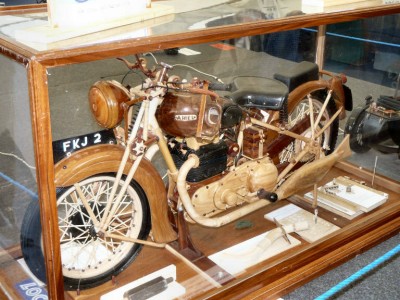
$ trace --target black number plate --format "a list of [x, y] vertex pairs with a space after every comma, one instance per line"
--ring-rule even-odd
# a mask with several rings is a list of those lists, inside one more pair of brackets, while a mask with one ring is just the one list
[[71, 155], [74, 152], [85, 148], [93, 145], [102, 144], [108, 144], [117, 143], [112, 129], [88, 134], [55, 141], [52, 143], [53, 149], [54, 162], [56, 162], [67, 156]]

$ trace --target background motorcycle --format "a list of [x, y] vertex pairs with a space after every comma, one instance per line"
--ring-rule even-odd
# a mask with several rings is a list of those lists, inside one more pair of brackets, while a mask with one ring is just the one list
[[394, 96], [382, 95], [375, 100], [371, 96], [366, 97], [364, 105], [355, 108], [346, 123], [345, 132], [350, 135], [350, 146], [353, 151], [357, 153], [363, 153], [368, 152], [372, 147], [382, 153], [396, 153], [400, 156], [399, 148], [400, 144], [400, 98], [398, 95], [400, 76], [398, 76], [396, 88]]
[[[98, 81], [89, 90], [89, 103], [96, 121], [105, 128], [114, 129], [116, 144], [99, 144], [82, 149], [59, 161], [55, 166], [55, 183], [57, 187], [57, 201], [62, 265], [66, 289], [88, 288], [101, 284], [122, 271], [135, 259], [143, 244], [156, 245], [146, 240], [151, 232], [151, 239], [160, 245], [179, 239], [181, 245], [185, 243], [185, 222], [193, 222], [210, 227], [220, 227], [270, 203], [287, 197], [299, 190], [311, 186], [325, 174], [338, 159], [349, 153], [342, 145], [333, 154], [338, 132], [338, 119], [344, 115], [344, 109], [351, 109], [351, 91], [344, 85], [346, 77], [319, 70], [316, 64], [303, 62], [284, 73], [276, 74], [274, 79], [260, 77], [238, 76], [229, 84], [213, 83], [195, 78], [190, 82], [169, 74], [171, 66], [161, 63], [150, 69], [144, 59], [138, 57], [135, 64], [122, 59], [131, 70], [140, 70], [146, 77], [140, 86], [126, 87], [115, 81]], [[21, 232], [21, 246], [25, 260], [33, 273], [41, 279], [45, 279], [38, 203], [32, 203], [25, 216]], [[151, 160], [159, 150], [166, 164], [168, 176], [167, 188]], [[222, 97], [214, 91], [219, 90], [227, 97]]]

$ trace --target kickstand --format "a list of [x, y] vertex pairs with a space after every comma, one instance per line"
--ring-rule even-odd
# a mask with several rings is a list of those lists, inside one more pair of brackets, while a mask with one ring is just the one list
[[187, 222], [185, 219], [183, 210], [178, 210], [176, 218], [176, 225], [178, 233], [178, 243], [177, 247], [176, 247], [179, 252], [186, 257], [191, 260], [199, 258], [204, 255], [203, 254], [203, 253], [197, 249], [193, 242], [191, 238], [190, 233]]

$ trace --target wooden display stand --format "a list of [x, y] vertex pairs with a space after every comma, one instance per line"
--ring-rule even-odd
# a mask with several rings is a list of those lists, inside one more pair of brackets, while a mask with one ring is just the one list
[[[235, 224], [231, 223], [219, 229], [207, 228], [196, 225], [189, 225], [190, 233], [195, 246], [204, 254], [200, 258], [194, 259], [193, 263], [222, 285], [218, 289], [207, 281], [198, 273], [190, 268], [181, 260], [164, 249], [157, 249], [146, 246], [130, 267], [119, 275], [116, 279], [94, 289], [82, 291], [77, 295], [76, 291], [70, 291], [66, 293], [68, 299], [96, 299], [108, 292], [173, 263], [177, 266], [177, 281], [186, 288], [186, 295], [180, 299], [252, 299], [257, 296], [262, 296], [262, 299], [274, 299], [282, 296], [296, 288], [394, 235], [400, 231], [400, 202], [398, 198], [400, 191], [400, 184], [384, 177], [374, 176], [375, 188], [389, 194], [389, 198], [387, 202], [369, 213], [365, 213], [351, 220], [342, 217], [319, 207], [319, 216], [328, 221], [340, 227], [340, 229], [313, 243], [308, 243], [298, 235], [290, 234], [301, 241], [301, 244], [280, 254], [251, 267], [235, 278], [231, 276], [208, 259], [209, 255], [275, 228], [275, 224], [264, 219], [265, 214], [289, 203], [293, 203], [312, 213], [312, 208], [301, 195], [296, 195], [267, 207], [243, 218], [252, 221], [253, 227], [245, 229], [235, 229]], [[327, 182], [339, 176], [348, 176], [355, 180], [364, 181], [369, 186], [372, 180], [372, 174], [346, 162], [339, 162], [323, 180]]]

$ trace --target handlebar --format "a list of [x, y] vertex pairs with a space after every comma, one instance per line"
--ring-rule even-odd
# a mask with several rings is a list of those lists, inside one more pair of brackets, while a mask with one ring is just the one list
[[221, 91], [231, 91], [232, 89], [232, 84], [216, 83], [211, 83], [209, 84], [209, 88], [210, 90]]
[[[166, 80], [168, 70], [173, 69], [173, 66], [163, 62], [161, 62], [157, 65], [161, 66], [161, 70], [157, 71], [158, 70], [149, 70], [147, 67], [146, 60], [142, 58], [135, 54], [136, 59], [136, 63], [132, 63], [123, 58], [116, 58], [122, 61], [131, 70], [135, 69], [139, 70], [148, 77], [153, 79], [157, 78], [155, 79], [159, 82], [163, 82], [165, 78]], [[205, 74], [212, 77], [219, 81], [210, 83], [209, 84], [208, 89], [212, 91], [232, 91], [232, 84], [225, 84], [216, 77], [209, 74]], [[186, 66], [199, 72], [198, 70], [193, 68], [194, 67]], [[188, 84], [189, 89], [193, 85]], [[186, 85], [185, 83], [182, 87]]]

